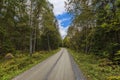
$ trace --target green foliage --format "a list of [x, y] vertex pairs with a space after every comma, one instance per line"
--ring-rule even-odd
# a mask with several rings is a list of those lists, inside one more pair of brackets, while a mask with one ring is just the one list
[[111, 76], [106, 79], [108, 80], [119, 80], [120, 78], [120, 76]]
[[0, 52], [8, 53], [9, 52], [13, 52], [15, 50], [12, 43], [8, 40], [4, 41], [6, 42], [3, 42], [1, 49], [2, 47], [2, 51]]
[[[37, 51], [42, 50], [42, 46], [48, 47], [47, 46], [45, 42], [44, 44], [44, 39], [42, 39], [42, 35], [47, 35], [46, 31], [50, 31], [49, 35], [50, 39], [50, 46], [53, 50], [54, 49], [58, 48], [59, 45], [61, 40], [60, 34], [58, 29], [57, 22], [54, 21], [56, 20], [52, 11], [52, 6], [48, 1], [42, 0], [44, 1], [36, 0], [30, 0], [30, 4], [26, 4], [26, 3], [28, 0], [8, 0], [1, 0], [0, 3], [0, 54], [5, 54], [11, 52], [15, 52], [13, 51], [19, 50], [23, 52], [27, 52], [30, 51], [30, 46], [32, 46], [32, 52], [33, 52]], [[47, 28], [45, 32], [43, 29], [47, 27], [48, 27], [48, 30]], [[49, 40], [46, 37], [47, 41]], [[49, 48], [45, 49], [48, 50], [48, 49]], [[31, 44], [30, 43], [31, 40]], [[53, 43], [55, 44], [52, 44]]]
[[[106, 57], [110, 59], [114, 62], [118, 62], [113, 59], [117, 59], [117, 57], [116, 55], [118, 50], [119, 52], [120, 48], [120, 14], [119, 16], [120, 10], [119, 8], [120, 0], [100, 0], [93, 0], [91, 3], [93, 4], [90, 4], [85, 0], [84, 1], [80, 0], [75, 1], [71, 0], [70, 0], [66, 6], [67, 6], [68, 11], [73, 11], [76, 15], [72, 25], [71, 26], [68, 30], [68, 33], [67, 38], [69, 38], [69, 41], [68, 41], [63, 44], [68, 45], [67, 47], [74, 49], [74, 50], [86, 53], [91, 53], [97, 55], [101, 57]], [[72, 6], [74, 6], [74, 8], [69, 8]], [[77, 12], [81, 11], [80, 12], [80, 13]], [[68, 42], [70, 43], [67, 43]]]
[[44, 26], [45, 30], [44, 29], [43, 34], [41, 36], [41, 47], [40, 48], [44, 50], [49, 50], [53, 49], [51, 50], [56, 49], [59, 47], [61, 40], [61, 38], [59, 32], [53, 27], [49, 27], [51, 26], [45, 28]]
[[114, 55], [113, 60], [117, 63], [115, 64], [120, 64], [120, 51], [117, 51]]
[[[1, 6], [2, 5], [0, 9], [1, 9], [0, 12], [0, 30], [1, 28], [0, 34], [1, 32], [0, 37], [0, 41], [1, 49], [0, 53], [4, 53], [3, 54], [10, 52], [14, 52], [15, 49], [19, 50], [23, 50], [24, 49], [20, 48], [24, 46], [25, 49], [26, 45], [27, 44], [22, 43], [25, 41], [23, 40], [26, 40], [29, 35], [28, 32], [29, 34], [29, 27], [27, 26], [28, 18], [27, 12], [22, 8], [24, 7], [25, 9], [25, 3], [24, 1], [26, 0], [22, 1], [18, 0], [17, 1], [11, 0], [12, 1], [2, 0], [1, 2]], [[26, 43], [28, 42], [29, 43], [28, 39]], [[25, 33], [24, 34], [24, 35], [21, 34]], [[15, 8], [16, 6], [16, 10]], [[26, 29], [26, 33], [25, 31]], [[18, 11], [19, 10], [21, 11]]]
[[34, 53], [32, 57], [29, 57], [29, 55], [25, 53], [24, 54], [22, 53], [18, 53], [14, 54], [14, 58], [9, 60], [4, 60], [3, 57], [0, 61], [0, 80], [10, 80], [17, 75], [29, 69], [33, 66], [34, 66], [39, 63], [46, 59], [54, 54], [60, 50], [58, 48], [57, 50], [49, 51], [51, 52], [45, 51], [43, 51]]
[[[73, 57], [74, 59], [77, 63], [84, 74], [86, 76], [87, 80], [113, 80], [111, 79], [119, 80], [120, 70], [120, 66], [116, 65], [114, 65], [112, 61], [107, 59], [108, 58], [101, 58], [98, 56], [92, 55], [94, 54], [88, 54], [90, 55], [83, 53], [79, 52], [79, 53], [73, 50], [69, 50], [69, 51]], [[119, 76], [116, 76], [117, 75]], [[115, 77], [112, 77], [113, 76]]]
[[71, 43], [68, 41], [70, 41], [68, 37], [64, 37], [66, 38], [63, 40], [64, 47], [69, 47]]

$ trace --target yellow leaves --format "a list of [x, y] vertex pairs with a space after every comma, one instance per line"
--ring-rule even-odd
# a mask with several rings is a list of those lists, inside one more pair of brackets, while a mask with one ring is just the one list
[[108, 24], [107, 23], [103, 23], [101, 26], [102, 28], [106, 28]]
[[120, 76], [111, 76], [106, 79], [108, 80], [120, 80]]

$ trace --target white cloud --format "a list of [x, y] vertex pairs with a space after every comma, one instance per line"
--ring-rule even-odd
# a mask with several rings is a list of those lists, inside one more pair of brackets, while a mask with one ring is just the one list
[[[54, 5], [54, 7], [53, 11], [55, 16], [60, 15], [61, 15], [66, 12], [65, 9], [65, 3], [64, 2], [68, 0], [47, 0]], [[61, 24], [62, 21], [67, 20], [65, 19], [61, 20], [58, 20], [59, 26], [59, 30], [62, 37], [63, 39], [67, 34], [68, 27], [63, 27]]]
[[61, 14], [65, 12], [65, 6], [64, 2], [68, 0], [50, 0], [48, 1], [54, 5], [54, 10], [53, 10], [55, 15], [57, 15]]
[[59, 30], [62, 38], [64, 39], [67, 34], [68, 27], [58, 26], [61, 28]]
[[59, 30], [62, 38], [64, 39], [67, 34], [67, 31], [69, 27], [65, 27], [61, 26], [61, 22], [65, 20], [66, 19], [63, 19], [58, 21], [59, 26]]

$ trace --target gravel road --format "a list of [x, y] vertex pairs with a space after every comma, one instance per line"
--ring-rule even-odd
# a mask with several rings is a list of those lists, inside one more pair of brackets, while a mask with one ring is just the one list
[[67, 49], [63, 48], [60, 51], [46, 60], [42, 62], [30, 69], [21, 74], [11, 80], [86, 80], [76, 64], [73, 59], [68, 52]]

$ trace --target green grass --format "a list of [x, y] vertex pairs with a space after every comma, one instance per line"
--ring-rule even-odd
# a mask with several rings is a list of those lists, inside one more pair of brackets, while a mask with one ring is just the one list
[[111, 61], [105, 58], [104, 59], [102, 58], [98, 58], [100, 57], [90, 54], [78, 53], [72, 50], [69, 50], [69, 51], [73, 57], [75, 61], [76, 61], [83, 73], [86, 77], [88, 80], [120, 80], [120, 66], [118, 65], [113, 65]]
[[29, 69], [37, 64], [51, 56], [60, 50], [59, 48], [58, 50], [50, 51], [51, 52], [43, 51], [34, 53], [32, 57], [29, 57], [29, 55], [24, 53], [25, 54], [20, 54], [20, 53], [13, 55], [15, 56], [14, 59], [6, 60], [2, 59], [4, 60], [0, 60], [0, 80], [10, 80], [14, 77], [23, 72]]

